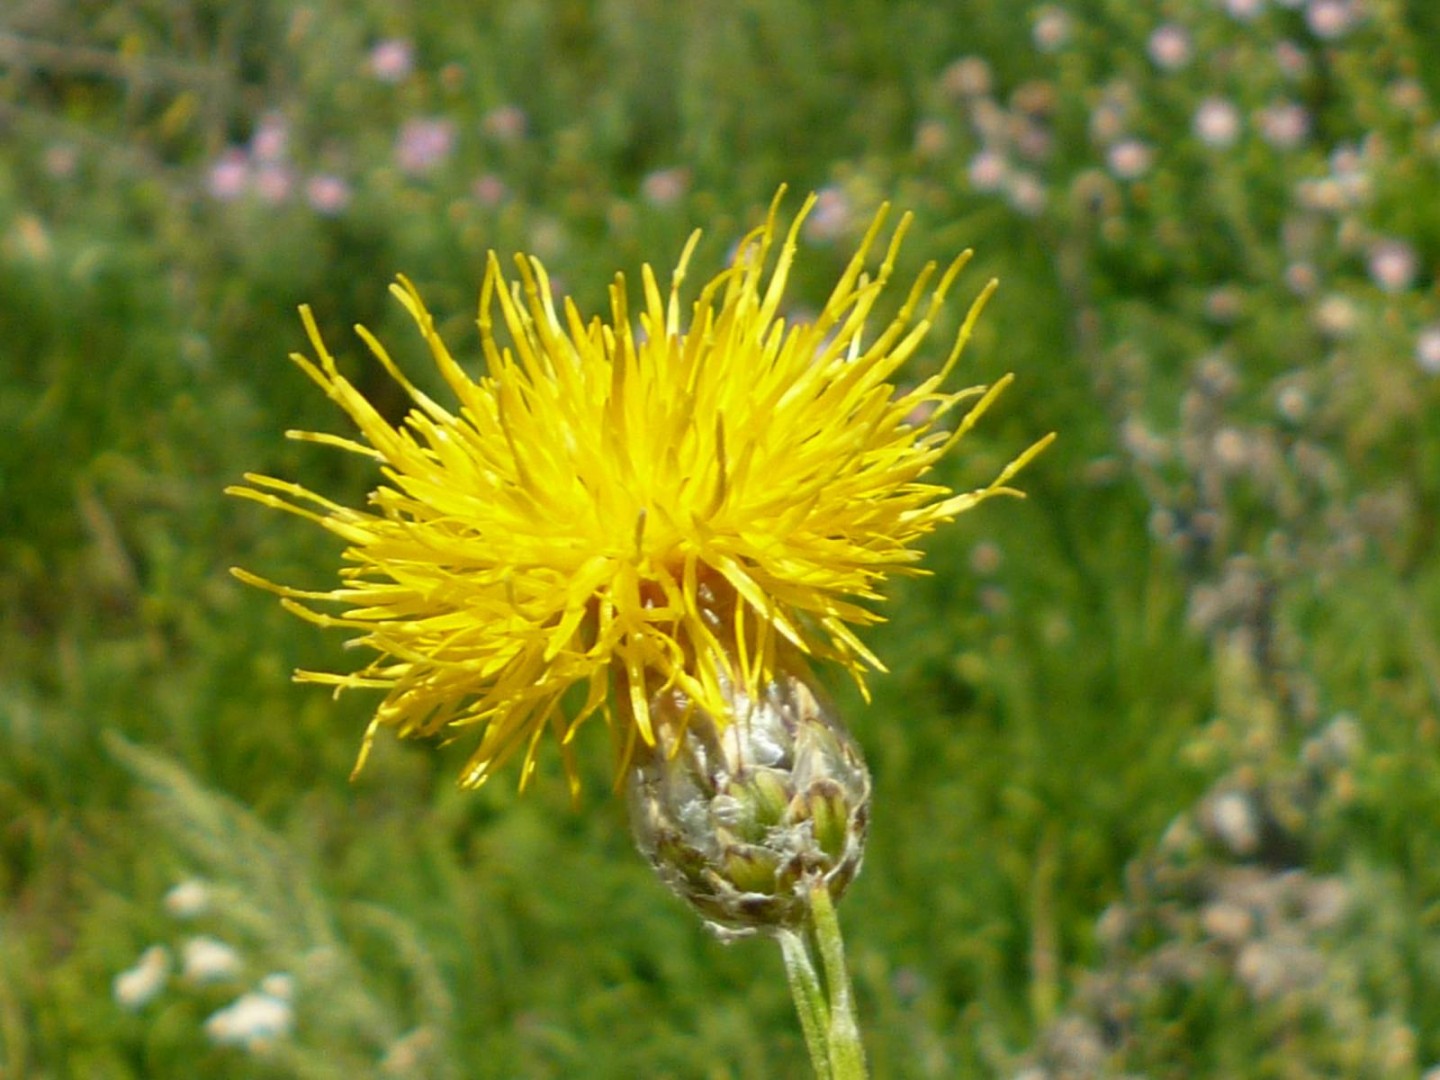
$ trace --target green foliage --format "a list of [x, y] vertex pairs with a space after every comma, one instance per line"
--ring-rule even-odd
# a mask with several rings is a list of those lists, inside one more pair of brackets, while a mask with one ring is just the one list
[[[293, 667], [344, 667], [340, 644], [228, 578], [232, 563], [318, 587], [334, 572], [330, 541], [218, 494], [245, 469], [296, 477], [335, 497], [361, 498], [370, 481], [356, 460], [280, 439], [283, 429], [339, 430], [336, 415], [284, 356], [303, 345], [295, 305], [308, 302], [351, 376], [387, 411], [404, 403], [345, 328], [363, 321], [424, 381], [422, 352], [384, 288], [396, 271], [413, 277], [463, 358], [485, 252], [535, 251], [585, 312], [598, 309], [615, 271], [669, 266], [695, 225], [707, 230], [694, 275], [715, 269], [782, 182], [823, 194], [794, 283], [796, 309], [816, 301], [882, 198], [917, 215], [902, 270], [975, 247], [961, 293], [1001, 277], [960, 377], [1020, 376], [944, 478], [978, 484], [1045, 429], [1062, 438], [1022, 479], [1028, 501], [984, 506], [929, 543], [928, 576], [896, 582], [872, 646], [891, 666], [869, 705], [835, 688], [875, 772], [875, 814], [866, 868], [842, 906], [865, 1038], [878, 1076], [1417, 1076], [1440, 1060], [1439, 850], [1440, 640], [1440, 495], [1438, 23], [1432, 5], [1391, 0], [1077, 0], [1073, 4], [533, 1], [479, 4], [464, 22], [429, 4], [12, 4], [0, 18], [0, 916], [0, 1076], [794, 1076], [807, 1059], [773, 947], [716, 944], [631, 850], [599, 729], [580, 736], [588, 792], [572, 807], [552, 763], [522, 799], [502, 780], [476, 794], [451, 790], [454, 750], [381, 743], [362, 778], [347, 780], [369, 705], [290, 685]], [[267, 1046], [220, 1045], [206, 1022], [266, 985], [293, 1010], [293, 1029]], [[153, 997], [126, 1008], [116, 980], [157, 944], [171, 967]], [[234, 949], [240, 966], [211, 982], [183, 970], [186, 943], [202, 935]], [[203, 881], [205, 911], [180, 918], [174, 886]], [[1314, 977], [1301, 986], [1270, 976], [1276, 956]]]

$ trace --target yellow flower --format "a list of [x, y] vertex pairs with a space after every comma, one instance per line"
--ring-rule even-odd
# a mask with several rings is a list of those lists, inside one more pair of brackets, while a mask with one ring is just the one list
[[[685, 321], [679, 293], [699, 232], [687, 243], [665, 297], [648, 265], [642, 269], [643, 309], [632, 319], [623, 277], [610, 287], [611, 320], [585, 320], [568, 298], [559, 311], [540, 261], [517, 257], [519, 283], [509, 282], [492, 252], [481, 288], [478, 320], [485, 370], [477, 381], [451, 355], [412, 284], [402, 277], [391, 290], [412, 316], [457, 404], [446, 408], [414, 387], [368, 330], [356, 331], [414, 404], [400, 425], [387, 421], [338, 370], [307, 307], [300, 312], [317, 358], [292, 357], [358, 427], [363, 442], [309, 431], [289, 434], [373, 458], [383, 477], [363, 510], [344, 507], [291, 482], [252, 474], [230, 492], [308, 518], [347, 542], [338, 586], [317, 592], [275, 584], [239, 569], [240, 579], [280, 594], [286, 607], [319, 625], [350, 628], [376, 657], [353, 674], [298, 671], [301, 681], [386, 691], [365, 736], [357, 771], [381, 725], [408, 736], [479, 734], [461, 783], [478, 786], [513, 754], [523, 753], [522, 787], [535, 769], [537, 745], [547, 727], [557, 735], [572, 788], [577, 782], [570, 747], [577, 728], [599, 711], [610, 721], [623, 772], [639, 741], [655, 745], [650, 704], [654, 690], [674, 690], [715, 717], [724, 717], [731, 687], [755, 695], [775, 677], [779, 648], [839, 662], [863, 684], [864, 667], [884, 668], [851, 629], [881, 620], [866, 606], [889, 571], [916, 572], [913, 541], [991, 495], [1013, 492], [1005, 483], [1049, 441], [1031, 447], [982, 490], [957, 493], [924, 478], [939, 457], [965, 434], [1009, 380], [951, 392], [944, 388], [994, 282], [975, 300], [941, 368], [912, 389], [896, 389], [894, 375], [924, 340], [969, 252], [936, 279], [933, 263], [920, 274], [896, 316], [873, 339], [862, 336], [866, 320], [889, 279], [910, 216], [901, 221], [873, 277], [864, 268], [887, 212], [883, 207], [817, 317], [787, 324], [779, 309], [808, 200], [776, 253], [778, 194], [765, 223], [742, 241], [732, 264], [702, 288]], [[334, 616], [313, 609], [316, 601], [343, 605]], [[510, 344], [496, 336], [497, 308]]]

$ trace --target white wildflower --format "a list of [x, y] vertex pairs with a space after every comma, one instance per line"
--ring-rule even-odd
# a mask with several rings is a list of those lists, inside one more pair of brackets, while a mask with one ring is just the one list
[[288, 1001], [263, 992], [252, 992], [244, 995], [228, 1006], [211, 1015], [204, 1024], [206, 1035], [216, 1044], [238, 1046], [251, 1050], [261, 1049], [267, 1044], [288, 1035], [294, 1028], [294, 1008]]
[[191, 919], [203, 914], [208, 910], [211, 900], [209, 886], [201, 880], [192, 878], [181, 882], [167, 892], [163, 901], [164, 908], [169, 915], [178, 919]]
[[117, 975], [113, 981], [112, 992], [117, 1003], [124, 1008], [133, 1010], [141, 1008], [155, 997], [165, 985], [171, 969], [171, 957], [168, 949], [160, 945], [153, 945], [144, 951], [135, 965]]
[[1430, 375], [1440, 375], [1440, 324], [1431, 324], [1421, 330], [1416, 339], [1415, 348], [1415, 359], [1421, 370]]
[[231, 946], [211, 936], [196, 936], [185, 943], [182, 955], [182, 972], [188, 981], [201, 985], [223, 981], [236, 977], [241, 971], [242, 961], [239, 953]]

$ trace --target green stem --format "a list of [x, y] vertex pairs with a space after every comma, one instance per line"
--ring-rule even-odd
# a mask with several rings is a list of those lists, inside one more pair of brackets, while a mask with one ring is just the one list
[[833, 1080], [826, 1042], [826, 1032], [829, 1025], [828, 1010], [818, 976], [802, 932], [782, 928], [778, 934], [790, 987], [817, 1080]]
[[[797, 930], [785, 929], [778, 933], [787, 975], [817, 1080], [866, 1080], [868, 1074], [844, 955], [842, 935], [831, 898], [823, 881], [817, 880], [807, 887], [808, 913], [807, 925]], [[824, 971], [824, 990], [814, 959], [817, 951]]]
[[833, 903], [825, 882], [818, 880], [811, 883], [809, 890], [810, 912], [829, 990], [829, 1016], [828, 1039], [831, 1069], [835, 1080], [864, 1080], [868, 1075], [860, 1033], [855, 1013], [850, 981], [845, 962], [843, 939]]

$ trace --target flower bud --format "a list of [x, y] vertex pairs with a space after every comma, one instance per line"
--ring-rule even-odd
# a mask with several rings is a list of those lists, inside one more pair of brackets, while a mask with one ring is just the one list
[[720, 719], [693, 705], [685, 694], [673, 688], [654, 693], [649, 705], [657, 743], [638, 747], [627, 778], [631, 827], [639, 848], [671, 890], [695, 908], [711, 929], [724, 939], [800, 926], [805, 921], [809, 882], [822, 881], [837, 901], [860, 869], [869, 816], [870, 777], [859, 749], [821, 697], [799, 657], [789, 657], [756, 700], [731, 683], [722, 684], [730, 715]]

